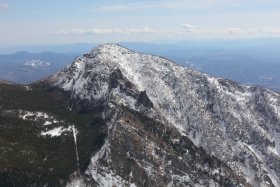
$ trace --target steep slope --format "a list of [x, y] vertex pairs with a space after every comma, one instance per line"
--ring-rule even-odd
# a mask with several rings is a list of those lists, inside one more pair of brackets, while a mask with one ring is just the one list
[[37, 85], [23, 86], [10, 84], [0, 83], [0, 187], [29, 187], [46, 186], [51, 187], [66, 186], [70, 174], [80, 171], [78, 170], [73, 131], [77, 132], [77, 139], [76, 146], [79, 153], [79, 168], [83, 172], [87, 167], [93, 152], [99, 150], [103, 143], [107, 130], [100, 113], [96, 112], [91, 114], [74, 112], [67, 109], [68, 101], [68, 96], [57, 90], [48, 90]]
[[243, 86], [227, 80], [212, 77], [196, 71], [182, 67], [164, 58], [137, 53], [115, 44], [105, 44], [77, 59], [70, 65], [52, 76], [28, 86], [0, 83], [0, 186], [133, 186], [276, 186], [280, 186], [280, 95], [271, 91], [257, 87]]
[[[193, 70], [184, 68], [163, 58], [149, 55], [139, 54], [114, 44], [107, 44], [98, 47], [88, 54], [76, 59], [75, 62], [53, 76], [41, 82], [40, 84], [49, 85], [62, 90], [70, 95], [69, 109], [87, 112], [99, 110], [103, 112], [103, 117], [106, 121], [109, 129], [107, 141], [100, 151], [92, 157], [91, 163], [86, 173], [101, 185], [107, 181], [111, 185], [126, 184], [139, 186], [190, 185], [224, 185], [223, 181], [230, 181], [230, 185], [257, 186], [280, 186], [280, 97], [277, 93], [257, 87], [243, 86], [227, 80], [211, 77]], [[200, 160], [199, 149], [205, 151], [204, 156], [211, 158], [211, 162], [218, 162], [218, 165], [205, 164], [206, 162]], [[194, 147], [194, 152], [197, 156], [190, 157], [190, 147]], [[141, 115], [150, 120], [138, 122]], [[152, 130], [147, 127], [148, 121], [153, 121]], [[223, 175], [228, 179], [220, 181]], [[192, 170], [198, 177], [190, 174]], [[199, 168], [204, 173], [198, 173]], [[134, 111], [140, 113], [135, 116]], [[160, 147], [161, 143], [167, 147]], [[77, 181], [73, 179], [73, 183], [83, 181]], [[131, 111], [127, 115], [126, 110]], [[163, 178], [157, 178], [162, 174]], [[172, 129], [169, 134], [168, 129]], [[133, 148], [129, 148], [130, 143]]]

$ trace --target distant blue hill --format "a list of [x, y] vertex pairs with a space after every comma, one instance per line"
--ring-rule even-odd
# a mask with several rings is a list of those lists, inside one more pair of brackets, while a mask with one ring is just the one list
[[75, 57], [75, 54], [63, 54], [48, 52], [34, 53], [30, 53], [25, 51], [21, 51], [13, 54], [5, 55], [0, 55], [0, 80], [4, 80], [17, 83], [23, 84], [27, 84], [43, 78], [48, 76], [54, 73], [68, 64], [72, 62]]
[[[280, 91], [280, 38], [264, 38], [262, 39], [218, 40], [199, 40], [185, 41], [174, 43], [145, 43], [133, 42], [120, 43], [126, 47], [144, 53], [153, 54], [165, 57], [177, 63], [212, 75], [230, 79], [245, 84], [262, 86], [276, 91]], [[87, 52], [99, 44], [79, 43], [81, 44], [50, 45], [48, 46], [22, 46], [17, 48], [17, 51], [24, 49], [35, 53], [30, 53], [22, 51], [9, 55], [0, 55], [0, 79], [21, 83], [29, 83], [37, 80], [49, 75], [62, 68], [66, 65], [71, 63], [75, 57]], [[23, 65], [30, 60], [40, 60], [44, 62], [51, 62], [51, 66], [45, 67], [41, 66], [35, 67]], [[5, 52], [0, 47], [0, 54]], [[42, 51], [52, 51], [50, 52], [40, 52]]]

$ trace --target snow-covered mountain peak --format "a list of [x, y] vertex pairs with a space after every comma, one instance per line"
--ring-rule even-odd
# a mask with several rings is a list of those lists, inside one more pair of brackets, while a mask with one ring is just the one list
[[98, 49], [97, 50], [99, 49], [110, 50], [118, 50], [123, 49], [130, 50], [128, 49], [127, 49], [121, 45], [116, 43], [106, 43], [98, 45], [95, 49], [92, 50]]
[[[161, 82], [160, 86], [164, 86], [164, 80], [160, 80], [163, 74], [169, 74], [169, 73], [178, 78], [179, 75], [183, 73], [192, 73], [192, 70], [188, 70], [166, 59], [160, 57], [138, 53], [125, 48], [117, 44], [103, 44], [94, 49], [89, 53], [82, 56], [76, 59], [73, 64], [53, 76], [52, 79], [55, 85], [59, 85], [66, 91], [72, 90], [76, 93], [75, 96], [82, 98], [86, 98], [90, 100], [93, 96], [89, 95], [84, 95], [83, 86], [85, 84], [89, 84], [90, 77], [97, 77], [101, 76], [103, 81], [104, 76], [108, 78], [110, 77], [110, 73], [116, 69], [119, 69], [126, 78], [130, 81], [140, 90], [147, 90], [148, 92], [146, 83], [151, 82], [144, 80], [151, 78]], [[103, 89], [107, 86], [103, 85]]]
[[96, 52], [107, 53], [105, 52], [110, 53], [117, 53], [128, 52], [132, 52], [132, 51], [124, 47], [119, 44], [109, 43], [105, 44], [102, 44], [97, 47], [90, 52], [90, 54], [95, 54]]
[[[277, 186], [280, 182], [280, 165], [274, 163], [280, 163], [279, 157], [280, 153], [280, 99], [278, 94], [261, 88], [243, 86], [231, 81], [216, 78], [178, 65], [164, 58], [160, 57], [133, 52], [117, 44], [104, 44], [93, 50], [88, 54], [76, 59], [74, 63], [50, 78], [51, 84], [71, 93], [72, 99], [77, 103], [83, 102], [90, 106], [111, 106], [110, 100], [129, 107], [133, 110], [138, 107], [135, 105], [139, 92], [145, 91], [145, 100], [150, 100], [154, 109], [158, 115], [193, 141], [196, 145], [205, 149], [207, 153], [215, 156], [228, 164], [230, 168], [243, 177], [251, 184], [255, 185], [254, 181], [261, 177], [264, 182], [267, 177]], [[128, 94], [126, 90], [133, 90], [133, 94]], [[245, 160], [240, 162], [235, 160]]]
[[178, 65], [173, 62], [162, 57], [140, 53], [135, 52], [124, 47], [118, 44], [103, 44], [94, 49], [88, 54], [84, 55], [87, 58], [87, 63], [91, 63], [88, 59], [92, 59], [99, 60], [100, 63], [105, 63], [108, 67], [112, 69], [117, 68], [127, 68], [127, 66], [130, 66], [130, 68], [139, 70], [142, 68], [147, 68], [148, 66], [156, 70], [160, 70], [165, 66], [168, 68], [179, 70], [180, 69], [187, 69]]

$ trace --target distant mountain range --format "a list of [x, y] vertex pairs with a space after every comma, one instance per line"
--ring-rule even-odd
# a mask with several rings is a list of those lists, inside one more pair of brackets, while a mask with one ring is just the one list
[[38, 80], [48, 76], [54, 73], [60, 69], [72, 62], [76, 55], [72, 54], [61, 54], [49, 52], [36, 53], [20, 52], [15, 53], [7, 55], [0, 55], [0, 80], [4, 80], [17, 83], [23, 84], [27, 84]]
[[[187, 41], [179, 43], [167, 44], [131, 43], [122, 43], [122, 45], [131, 49], [146, 53], [149, 53], [167, 58], [183, 66], [192, 68], [206, 73], [212, 75], [233, 80], [248, 85], [259, 85], [276, 91], [280, 91], [280, 78], [279, 74], [280, 64], [280, 39], [252, 39], [250, 40], [241, 40], [225, 41], [221, 40], [213, 41]], [[26, 47], [26, 50], [34, 51], [35, 53], [19, 52], [9, 55], [0, 55], [0, 79], [4, 79], [10, 81], [20, 83], [31, 83], [47, 76], [57, 71], [66, 65], [71, 63], [75, 57], [87, 52], [97, 44], [74, 44], [72, 45], [50, 46], [42, 46]], [[50, 52], [37, 53], [43, 50], [54, 51]]]

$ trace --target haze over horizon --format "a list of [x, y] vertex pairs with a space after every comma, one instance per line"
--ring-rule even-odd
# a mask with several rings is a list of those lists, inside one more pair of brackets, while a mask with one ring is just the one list
[[58, 187], [169, 187], [178, 186], [223, 187], [227, 186], [266, 187], [280, 187], [280, 9], [280, 0], [144, 0], [140, 1], [118, 0], [93, 1], [87, 0], [50, 0], [46, 1], [32, 0], [0, 0], [0, 187], [28, 187], [33, 186]]
[[139, 2], [133, 2], [126, 0], [112, 0], [93, 2], [89, 0], [79, 1], [71, 0], [49, 1], [44, 3], [34, 0], [21, 1], [19, 0], [0, 0], [0, 46], [38, 45], [57, 44], [84, 43], [140, 42], [175, 42], [187, 40], [202, 39], [230, 39], [265, 38], [278, 38], [280, 35], [280, 25], [279, 21], [280, 15], [279, 8], [280, 2], [276, 0], [257, 0], [253, 1], [231, 0], [154, 0], [150, 1], [146, 0]]

